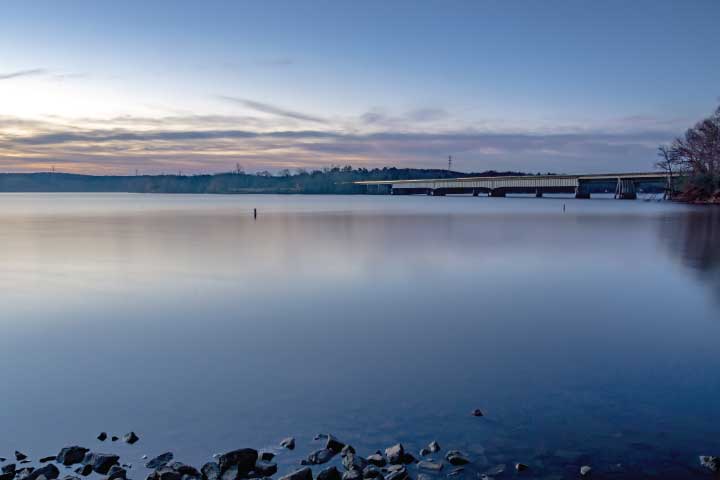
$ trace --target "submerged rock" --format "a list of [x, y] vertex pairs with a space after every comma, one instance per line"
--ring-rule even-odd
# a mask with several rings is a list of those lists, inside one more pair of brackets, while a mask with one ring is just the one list
[[432, 462], [428, 461], [420, 461], [418, 464], [418, 468], [422, 470], [437, 472], [441, 471], [443, 468], [443, 464], [441, 463]]
[[174, 456], [172, 452], [166, 452], [150, 460], [144, 466], [149, 469], [156, 469], [160, 468], [164, 466], [173, 460]]
[[714, 456], [700, 456], [699, 458], [701, 466], [706, 468], [715, 473], [720, 472], [720, 457]]
[[131, 445], [136, 443], [139, 439], [139, 438], [134, 431], [131, 431], [123, 436], [123, 441]]
[[66, 466], [77, 464], [82, 462], [85, 456], [89, 450], [87, 448], [76, 446], [63, 447], [56, 457], [56, 461]]
[[294, 450], [295, 446], [295, 438], [293, 437], [288, 437], [282, 440], [281, 439], [280, 446], [282, 447], [290, 450]]
[[15, 476], [15, 472], [8, 472], [4, 473], [0, 473], [0, 480], [13, 480]]
[[470, 463], [470, 459], [461, 452], [456, 450], [448, 451], [445, 457], [447, 461], [451, 464], [456, 466], [463, 465]]
[[340, 480], [341, 476], [339, 470], [334, 466], [323, 469], [324, 470], [320, 471], [316, 478], [318, 480]]
[[312, 480], [312, 470], [308, 467], [303, 468], [293, 472], [280, 478], [279, 480]]
[[590, 466], [586, 465], [585, 465], [580, 468], [580, 475], [583, 476], [589, 476], [591, 473], [592, 469]]
[[403, 445], [399, 443], [385, 449], [385, 454], [387, 461], [391, 464], [399, 464], [404, 462], [405, 457], [405, 453]]

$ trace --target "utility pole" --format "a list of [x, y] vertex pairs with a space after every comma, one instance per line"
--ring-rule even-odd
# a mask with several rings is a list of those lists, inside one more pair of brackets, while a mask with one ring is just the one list
[[450, 172], [452, 169], [452, 155], [448, 156], [448, 171]]

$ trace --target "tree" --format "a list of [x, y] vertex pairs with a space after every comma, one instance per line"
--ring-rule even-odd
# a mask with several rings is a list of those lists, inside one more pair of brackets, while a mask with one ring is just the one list
[[661, 160], [657, 163], [658, 167], [668, 172], [684, 172], [689, 176], [685, 188], [685, 196], [690, 200], [704, 200], [720, 194], [720, 106], [711, 116], [699, 122], [693, 127], [687, 130], [683, 136], [677, 138], [668, 146], [660, 146], [659, 153]]

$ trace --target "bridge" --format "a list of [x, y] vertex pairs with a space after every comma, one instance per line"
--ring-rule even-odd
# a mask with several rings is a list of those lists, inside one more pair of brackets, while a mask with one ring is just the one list
[[383, 193], [395, 195], [405, 195], [420, 194], [438, 196], [449, 194], [471, 194], [476, 197], [481, 193], [491, 197], [503, 197], [512, 193], [531, 194], [541, 198], [545, 194], [574, 194], [575, 198], [590, 198], [591, 190], [598, 191], [614, 190], [615, 199], [636, 199], [638, 190], [644, 185], [662, 188], [666, 196], [672, 192], [672, 179], [681, 175], [677, 174], [670, 175], [663, 172], [645, 172], [643, 173], [622, 173], [575, 175], [540, 175], [469, 177], [440, 179], [365, 181], [353, 182], [358, 185], [365, 185], [368, 193]]

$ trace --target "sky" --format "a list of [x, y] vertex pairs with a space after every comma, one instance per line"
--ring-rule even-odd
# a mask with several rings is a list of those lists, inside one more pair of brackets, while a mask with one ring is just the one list
[[587, 173], [653, 170], [658, 145], [669, 141], [720, 105], [720, 57], [717, 53], [717, 26], [720, 21], [719, 0], [587, 1], [580, 0], [306, 1], [140, 1], [4, 0], [0, 6], [0, 172], [55, 171], [98, 174], [211, 173], [234, 170], [238, 164], [247, 172], [322, 168], [326, 166], [447, 168], [447, 155], [453, 155], [453, 168], [460, 171], [515, 170], [530, 172]]

